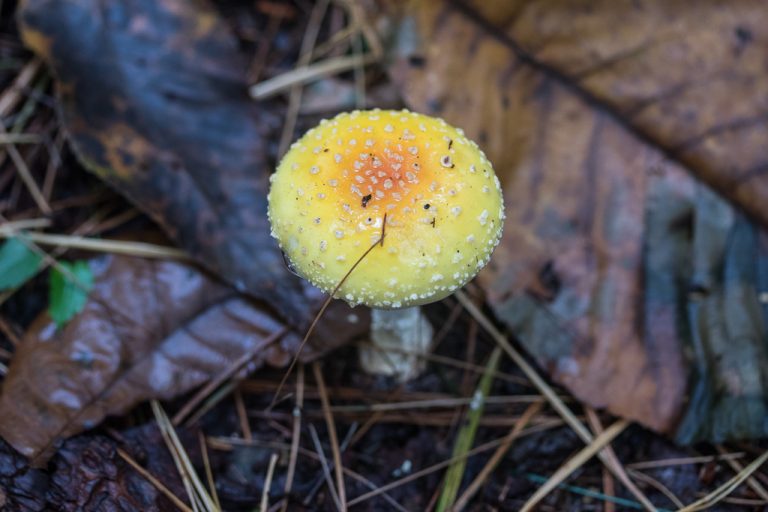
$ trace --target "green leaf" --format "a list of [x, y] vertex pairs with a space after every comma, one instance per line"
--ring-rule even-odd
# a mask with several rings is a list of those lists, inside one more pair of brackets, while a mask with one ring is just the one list
[[42, 260], [42, 256], [33, 251], [17, 238], [10, 238], [0, 246], [0, 291], [18, 287], [35, 275]]
[[94, 277], [87, 262], [82, 260], [71, 262], [60, 262], [61, 268], [54, 268], [50, 273], [49, 306], [48, 310], [52, 319], [56, 322], [57, 326], [61, 327], [84, 308], [88, 294], [93, 287]]

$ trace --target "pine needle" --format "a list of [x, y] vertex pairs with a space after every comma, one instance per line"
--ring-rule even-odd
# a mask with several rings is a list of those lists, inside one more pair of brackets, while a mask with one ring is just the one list
[[267, 472], [264, 483], [260, 505], [260, 512], [267, 512], [269, 508], [269, 492], [271, 485], [274, 473], [275, 467], [279, 457], [276, 453], [273, 453], [270, 458]]
[[519, 511], [526, 512], [533, 510], [536, 505], [548, 494], [566, 479], [570, 475], [587, 461], [599, 452], [617, 436], [627, 428], [629, 422], [625, 420], [619, 420], [599, 435], [589, 444], [558, 469], [528, 500]]
[[[548, 401], [553, 409], [561, 416], [566, 423], [584, 443], [589, 444], [593, 442], [594, 438], [591, 433], [581, 422], [547, 382], [541, 377], [534, 367], [527, 362], [520, 352], [515, 349], [508, 340], [495, 326], [485, 314], [467, 297], [465, 293], [459, 290], [454, 295], [464, 307], [490, 335]], [[618, 478], [622, 473], [621, 468], [618, 468], [606, 453], [598, 452], [598, 457]], [[642, 495], [635, 495], [642, 504], [648, 500]], [[645, 505], [646, 510], [656, 510], [652, 508]]]
[[148, 471], [140, 465], [126, 452], [120, 448], [117, 448], [118, 455], [124, 460], [135, 470], [145, 478], [173, 503], [177, 507], [184, 512], [194, 512], [174, 494], [161, 482]]
[[152, 400], [151, 405], [156, 421], [183, 481], [188, 493], [193, 510], [201, 510], [205, 512], [221, 512], [220, 508], [216, 505], [196, 472], [186, 451], [179, 439], [173, 425], [158, 401]]
[[727, 497], [765, 463], [768, 459], [768, 450], [741, 471], [711, 493], [691, 504], [679, 510], [679, 512], [693, 512], [703, 510], [713, 506]]

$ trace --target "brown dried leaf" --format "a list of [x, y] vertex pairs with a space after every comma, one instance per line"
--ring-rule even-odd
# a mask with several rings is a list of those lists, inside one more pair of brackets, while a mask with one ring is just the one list
[[[44, 461], [59, 440], [100, 423], [105, 416], [124, 413], [137, 403], [152, 398], [169, 399], [187, 391], [224, 371], [244, 354], [253, 352], [255, 365], [286, 365], [299, 347], [301, 336], [291, 330], [277, 342], [268, 342], [270, 336], [284, 329], [284, 324], [263, 306], [240, 295], [191, 266], [179, 263], [123, 257], [108, 257], [90, 262], [96, 282], [85, 309], [60, 331], [47, 316], [40, 316], [28, 331], [13, 359], [0, 396], [0, 435], [23, 454], [39, 462]], [[368, 325], [363, 311], [354, 311], [360, 321], [349, 323], [350, 308], [337, 300], [327, 311], [317, 335], [300, 354], [303, 361], [366, 332]]]
[[699, 178], [739, 205], [764, 224], [768, 224], [768, 155], [765, 150], [768, 139], [768, 45], [764, 29], [768, 24], [768, 10], [762, 0], [739, 0], [725, 4], [716, 0], [709, 0], [692, 5], [688, 2], [656, 0], [632, 1], [601, 0], [586, 2], [559, 0], [543, 3], [518, 0], [503, 3], [473, 0], [466, 11], [490, 34], [497, 36], [522, 59], [534, 63], [539, 70], [610, 111], [625, 125], [684, 165]]
[[[457, 123], [486, 150], [503, 182], [508, 215], [503, 241], [481, 279], [495, 310], [545, 368], [582, 400], [687, 440], [767, 435], [768, 425], [753, 420], [766, 410], [768, 352], [765, 341], [768, 312], [760, 303], [760, 291], [768, 289], [762, 270], [768, 263], [765, 235], [692, 175], [713, 185], [763, 222], [768, 222], [768, 178], [755, 170], [763, 166], [766, 123], [737, 121], [749, 112], [764, 112], [768, 76], [766, 47], [733, 40], [734, 30], [754, 31], [767, 11], [755, 12], [757, 2], [736, 2], [733, 10], [708, 5], [702, 25], [700, 10], [660, 1], [639, 3], [499, 2], [415, 2], [396, 28], [399, 54], [391, 71], [410, 106]], [[705, 77], [720, 74], [718, 83], [693, 79], [695, 69], [706, 69]], [[700, 49], [707, 40], [728, 47], [710, 52]], [[734, 331], [732, 318], [740, 312], [749, 319]], [[696, 311], [707, 310], [708, 322]], [[735, 93], [738, 106], [729, 106]]]
[[257, 104], [247, 97], [247, 61], [229, 27], [208, 3], [173, 0], [126, 2], [26, 0], [20, 11], [20, 27], [25, 43], [45, 59], [57, 74], [61, 114], [67, 131], [83, 163], [157, 220], [178, 244], [239, 289], [268, 302], [285, 318], [302, 325], [310, 318], [299, 280], [286, 269], [281, 253], [270, 238], [266, 210], [266, 193], [271, 166], [268, 160], [268, 137], [282, 123], [279, 111], [267, 104]]

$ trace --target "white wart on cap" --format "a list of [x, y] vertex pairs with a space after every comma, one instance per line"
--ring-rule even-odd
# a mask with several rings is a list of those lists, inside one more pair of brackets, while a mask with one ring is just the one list
[[344, 113], [313, 128], [292, 146], [271, 178], [269, 214], [273, 234], [298, 274], [329, 294], [371, 245], [380, 238], [386, 213], [384, 246], [374, 248], [343, 283], [336, 296], [352, 304], [363, 304], [377, 308], [397, 308], [423, 304], [444, 298], [473, 278], [488, 261], [501, 236], [504, 212], [500, 185], [491, 165], [481, 150], [459, 130], [440, 119], [405, 111], [370, 110]]

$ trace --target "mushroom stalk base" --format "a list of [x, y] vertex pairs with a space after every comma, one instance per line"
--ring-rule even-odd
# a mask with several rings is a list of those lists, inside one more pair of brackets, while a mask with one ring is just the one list
[[403, 382], [417, 377], [425, 368], [425, 359], [421, 356], [428, 353], [432, 344], [433, 330], [429, 322], [418, 307], [389, 310], [372, 308], [371, 327], [371, 338], [372, 346], [361, 347], [360, 352], [361, 365], [366, 372], [373, 374], [392, 376]]

